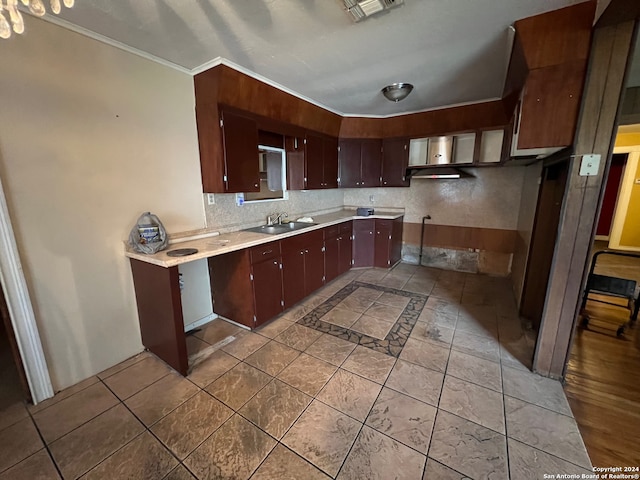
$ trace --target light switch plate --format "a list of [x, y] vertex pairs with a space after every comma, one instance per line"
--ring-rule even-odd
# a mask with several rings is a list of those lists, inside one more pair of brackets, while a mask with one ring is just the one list
[[595, 176], [598, 174], [601, 156], [600, 154], [589, 154], [587, 155], [583, 155], [582, 157], [579, 174], [581, 176]]
[[207, 204], [210, 205], [214, 205], [215, 203], [215, 198], [213, 193], [208, 193], [207, 196]]

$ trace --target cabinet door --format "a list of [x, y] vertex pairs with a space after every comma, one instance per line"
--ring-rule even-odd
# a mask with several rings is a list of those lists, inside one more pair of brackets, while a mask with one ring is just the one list
[[309, 295], [324, 285], [324, 280], [325, 276], [324, 269], [324, 264], [325, 258], [323, 248], [323, 241], [313, 243], [306, 248], [305, 249], [305, 270], [304, 274], [305, 296]]
[[376, 219], [375, 224], [375, 242], [374, 265], [381, 268], [388, 268], [391, 264], [390, 260], [392, 229], [393, 222], [389, 220]]
[[390, 254], [390, 266], [394, 265], [401, 260], [402, 243], [403, 227], [403, 217], [398, 218], [393, 221]]
[[323, 142], [324, 146], [323, 151], [323, 159], [324, 175], [323, 173], [324, 188], [338, 188], [338, 142], [337, 138], [330, 137], [326, 137]]
[[338, 276], [340, 271], [340, 236], [333, 236], [324, 240], [325, 249], [325, 282], [330, 282]]
[[302, 190], [306, 189], [304, 180], [305, 176], [305, 152], [304, 137], [299, 137], [285, 136], [285, 145], [287, 169], [287, 190]]
[[257, 263], [252, 265], [254, 302], [256, 320], [255, 327], [271, 319], [283, 311], [282, 298], [282, 281], [280, 263], [280, 258], [272, 258], [272, 259]]
[[342, 233], [338, 238], [339, 246], [339, 267], [338, 271], [340, 275], [350, 270], [352, 263], [352, 243], [351, 234]]
[[358, 139], [343, 139], [339, 141], [339, 168], [340, 188], [346, 188], [359, 187], [361, 179], [361, 141]]
[[374, 248], [375, 244], [374, 237], [375, 224], [374, 219], [366, 219], [362, 220], [355, 220], [353, 223], [353, 267], [369, 267], [373, 266], [374, 256]]
[[318, 189], [323, 188], [324, 180], [324, 138], [310, 132], [306, 134], [305, 155], [306, 179], [306, 189]]
[[304, 249], [285, 249], [285, 244], [283, 243], [282, 267], [283, 289], [284, 309], [289, 308], [305, 297], [305, 290], [304, 277], [305, 273], [304, 256]]
[[208, 258], [209, 271], [214, 313], [230, 319], [240, 324], [253, 328], [254, 324], [253, 318], [254, 314], [253, 293], [250, 277], [251, 273], [250, 257], [247, 249]]
[[383, 142], [382, 182], [382, 186], [396, 187], [409, 186], [409, 182], [406, 178], [406, 170], [408, 166], [409, 156], [409, 141], [406, 139], [385, 139]]
[[380, 186], [382, 163], [382, 141], [378, 139], [374, 140], [361, 140], [361, 164], [360, 168], [361, 172], [360, 183], [360, 187], [376, 187]]
[[230, 193], [259, 191], [258, 131], [256, 122], [250, 118], [226, 111], [221, 111], [223, 145], [224, 153], [226, 182], [225, 187], [226, 192]]

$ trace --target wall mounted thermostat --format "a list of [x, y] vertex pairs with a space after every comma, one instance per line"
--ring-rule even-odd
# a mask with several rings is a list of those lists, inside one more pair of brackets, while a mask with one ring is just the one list
[[582, 156], [579, 174], [581, 176], [596, 176], [598, 173], [600, 163], [601, 155], [599, 154], [588, 154]]

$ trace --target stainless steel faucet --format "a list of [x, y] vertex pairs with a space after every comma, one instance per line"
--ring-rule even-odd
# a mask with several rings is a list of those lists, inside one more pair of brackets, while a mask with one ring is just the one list
[[276, 213], [270, 214], [267, 217], [267, 224], [270, 225], [278, 224], [282, 224], [282, 219], [284, 218], [288, 218], [288, 214], [285, 212], [280, 213], [274, 212]]

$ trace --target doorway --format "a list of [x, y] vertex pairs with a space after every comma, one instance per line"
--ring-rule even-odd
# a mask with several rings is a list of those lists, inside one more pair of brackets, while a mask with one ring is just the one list
[[531, 323], [533, 329], [538, 332], [542, 317], [552, 263], [558, 228], [569, 168], [569, 158], [565, 158], [543, 167], [530, 248], [528, 264], [525, 276], [520, 310], [520, 314]]
[[24, 369], [11, 323], [10, 316], [4, 293], [0, 288], [0, 313], [2, 320], [0, 328], [0, 411], [16, 402], [27, 401], [32, 401]]

